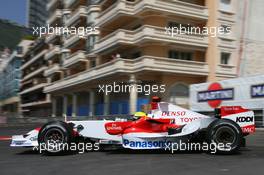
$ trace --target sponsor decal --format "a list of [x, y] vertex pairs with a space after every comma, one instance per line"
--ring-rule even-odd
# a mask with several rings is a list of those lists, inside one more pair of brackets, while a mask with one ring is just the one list
[[255, 131], [255, 125], [249, 125], [241, 128], [243, 133], [254, 133]]
[[250, 117], [251, 116], [248, 116], [244, 117], [238, 117], [236, 118], [236, 122], [242, 122], [240, 123], [247, 122], [254, 122], [254, 118], [252, 116]]
[[166, 147], [166, 146], [171, 144], [173, 142], [164, 140], [163, 141], [159, 140], [161, 141], [131, 141], [127, 139], [124, 139], [123, 141], [123, 145], [124, 147], [137, 148], [162, 148]]
[[118, 126], [114, 123], [112, 123], [112, 125], [106, 127], [107, 130], [118, 130], [122, 131], [122, 127], [120, 126]]
[[188, 123], [198, 119], [200, 119], [200, 117], [194, 117], [192, 118], [181, 118], [181, 122]]
[[163, 111], [162, 114], [162, 116], [185, 116], [186, 112], [187, 111]]
[[211, 108], [216, 108], [220, 106], [223, 100], [233, 100], [234, 98], [234, 89], [232, 88], [222, 88], [222, 86], [218, 83], [212, 83], [208, 88], [208, 89], [209, 90], [205, 91], [198, 92], [197, 97], [198, 102], [207, 102], [209, 106], [213, 107]]
[[264, 84], [261, 84], [257, 85], [252, 85], [251, 88], [251, 97], [253, 98], [260, 97], [264, 97]]

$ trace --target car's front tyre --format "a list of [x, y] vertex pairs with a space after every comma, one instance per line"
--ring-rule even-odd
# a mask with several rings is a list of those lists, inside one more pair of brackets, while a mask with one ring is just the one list
[[55, 154], [63, 152], [68, 151], [68, 149], [70, 144], [73, 140], [73, 131], [69, 125], [69, 124], [59, 121], [52, 121], [54, 122], [50, 122], [44, 125], [39, 132], [38, 140], [39, 144], [39, 150], [42, 152], [46, 153]]

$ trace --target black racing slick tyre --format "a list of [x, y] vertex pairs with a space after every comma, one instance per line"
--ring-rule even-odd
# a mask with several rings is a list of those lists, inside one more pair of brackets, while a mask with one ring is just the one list
[[[209, 144], [211, 149], [213, 147], [215, 151], [209, 150], [210, 153], [227, 154], [232, 154], [238, 151], [240, 147], [241, 142], [243, 138], [242, 131], [239, 125], [233, 121], [232, 120], [224, 119], [217, 119], [209, 125], [206, 136], [207, 143]], [[213, 145], [212, 147], [210, 146]]]
[[60, 121], [53, 121], [46, 124], [40, 129], [38, 137], [39, 149], [40, 150], [44, 153], [55, 154], [68, 151], [67, 147], [68, 148], [73, 140], [74, 139], [73, 130], [70, 125], [64, 122]]

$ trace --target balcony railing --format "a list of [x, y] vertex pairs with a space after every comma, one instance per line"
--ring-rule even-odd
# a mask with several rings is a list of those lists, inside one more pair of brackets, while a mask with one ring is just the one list
[[146, 9], [148, 11], [152, 9], [156, 11], [161, 11], [165, 13], [178, 14], [182, 16], [192, 17], [193, 18], [208, 19], [208, 11], [207, 7], [194, 4], [175, 0], [136, 0], [132, 2], [125, 0], [120, 0], [102, 12], [98, 18], [96, 26], [100, 26], [121, 14], [128, 15], [135, 15], [140, 12]]
[[59, 64], [55, 64], [45, 70], [44, 75], [46, 77], [47, 77], [55, 73], [57, 73], [61, 72]]
[[88, 61], [86, 60], [85, 51], [79, 50], [81, 51], [78, 51], [75, 53], [71, 55], [67, 58], [65, 59], [63, 63], [63, 67], [66, 68], [77, 63], [81, 61]]
[[85, 6], [81, 6], [73, 13], [72, 13], [70, 18], [65, 21], [65, 25], [68, 26], [70, 26], [71, 25], [82, 17], [87, 17], [87, 8]]
[[51, 24], [58, 19], [62, 18], [62, 10], [58, 9], [49, 17], [48, 21], [47, 19], [47, 24]]
[[22, 103], [21, 106], [22, 108], [34, 106], [45, 105], [51, 103], [50, 100], [46, 99], [44, 100], [37, 101], [26, 103]]
[[43, 66], [41, 67], [40, 68], [35, 70], [27, 75], [23, 77], [22, 81], [25, 81], [39, 74], [43, 74], [41, 73], [45, 71], [47, 67], [45, 66]]
[[26, 89], [19, 93], [21, 95], [35, 91], [43, 88], [46, 86], [46, 83], [42, 83], [37, 85], [36, 85]]
[[220, 36], [219, 39], [219, 46], [228, 48], [235, 49], [237, 48], [237, 46], [235, 38], [228, 36]]
[[61, 36], [55, 33], [54, 33], [47, 35], [47, 37], [45, 39], [46, 43], [50, 43], [51, 42], [58, 37], [59, 37]]
[[220, 75], [221, 76], [232, 78], [236, 77], [237, 75], [236, 70], [236, 66], [233, 65], [219, 64], [217, 67], [216, 73]]
[[27, 67], [40, 58], [48, 51], [46, 49], [42, 51], [36, 55], [31, 59], [21, 66], [21, 68], [22, 70], [26, 68]]
[[65, 2], [65, 8], [68, 8], [78, 0], [65, 0], [64, 4]]
[[77, 35], [72, 35], [67, 38], [64, 42], [64, 46], [65, 48], [69, 48], [70, 46], [83, 39], [86, 39], [86, 37], [79, 35], [75, 34]]
[[208, 64], [204, 62], [188, 61], [172, 59], [160, 57], [147, 56], [143, 56], [136, 59], [130, 60], [132, 59], [123, 59], [119, 58], [90, 69], [86, 71], [79, 73], [58, 81], [44, 88], [44, 90], [46, 93], [69, 87], [77, 84], [100, 78], [114, 74], [122, 72], [123, 73], [133, 73], [143, 71], [154, 71], [172, 73], [186, 74], [195, 75], [200, 75], [204, 76], [208, 75], [209, 71]]
[[128, 44], [136, 44], [141, 41], [144, 40], [150, 40], [166, 42], [173, 43], [189, 45], [203, 47], [207, 47], [208, 45], [208, 37], [204, 35], [192, 34], [180, 34], [173, 36], [171, 36], [165, 33], [165, 28], [152, 26], [148, 25], [145, 25], [133, 31], [132, 31], [121, 29], [118, 30], [106, 36], [98, 41], [95, 45], [94, 50], [95, 52], [99, 52], [106, 49], [111, 47], [117, 44], [123, 43]]
[[44, 58], [46, 59], [44, 60], [49, 60], [50, 59], [54, 56], [58, 54], [60, 54], [60, 47], [58, 46], [54, 46], [53, 48], [47, 51], [47, 53], [46, 53]]
[[236, 18], [235, 20], [235, 13], [231, 12], [227, 12], [219, 10], [218, 13], [218, 17], [219, 19], [224, 21], [235, 22]]
[[59, 0], [50, 0], [47, 4], [46, 8], [48, 12]]

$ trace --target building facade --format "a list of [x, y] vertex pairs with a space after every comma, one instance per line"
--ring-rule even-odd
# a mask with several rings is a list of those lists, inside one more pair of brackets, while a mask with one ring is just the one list
[[17, 50], [7, 57], [5, 59], [4, 63], [2, 63], [2, 66], [0, 72], [0, 85], [1, 83], [0, 92], [0, 101], [1, 111], [2, 115], [15, 117], [17, 116], [21, 116], [20, 105], [19, 90], [21, 74], [20, 67], [22, 63], [22, 59], [23, 55], [27, 50], [28, 47], [32, 41], [28, 40], [23, 40], [17, 45]]
[[[64, 115], [71, 116], [107, 115], [120, 114], [131, 114], [137, 110], [141, 110], [143, 104], [147, 103], [151, 95], [160, 95], [164, 101], [169, 101], [188, 108], [189, 88], [190, 84], [222, 80], [237, 77], [237, 61], [238, 47], [236, 35], [236, 0], [182, 0], [176, 1], [170, 0], [166, 1], [158, 0], [106, 0], [102, 1], [82, 0], [70, 0], [64, 1], [52, 0], [46, 5], [50, 15], [47, 23], [52, 26], [79, 27], [96, 26], [100, 32], [83, 37], [76, 35], [67, 35], [59, 36], [52, 34], [46, 37], [46, 41], [49, 46], [45, 59], [48, 63], [48, 67], [44, 73], [49, 81], [48, 85], [44, 87], [44, 92], [51, 95], [52, 111], [52, 116], [60, 116]], [[212, 37], [201, 34], [187, 34], [174, 37], [168, 36], [165, 32], [165, 27], [177, 26], [181, 24], [200, 28], [207, 27], [216, 27], [231, 28], [231, 34], [223, 34]], [[99, 91], [99, 86], [113, 84], [113, 82], [132, 85], [133, 89], [139, 85], [165, 85], [167, 91], [160, 93], [152, 93], [148, 95], [134, 91], [106, 94]]]
[[48, 2], [48, 0], [27, 0], [27, 27], [28, 27], [32, 29], [32, 27], [39, 27], [46, 26], [46, 22], [48, 15], [46, 8], [46, 6]]
[[47, 63], [44, 58], [44, 57], [47, 52], [47, 45], [44, 38], [39, 38], [32, 43], [29, 48], [27, 52], [23, 55], [22, 62], [21, 70], [21, 74], [20, 93], [19, 91], [21, 102], [21, 107], [22, 113], [24, 117], [45, 117], [50, 116], [51, 109], [50, 104], [50, 99], [48, 94], [43, 93], [43, 89], [47, 84], [47, 78], [44, 77], [44, 72], [47, 67]]
[[239, 59], [238, 57], [240, 63], [239, 76], [245, 77], [249, 76], [258, 75], [262, 75], [264, 72], [264, 65], [262, 64], [263, 60], [264, 50], [264, 36], [260, 33], [262, 33], [264, 27], [264, 23], [262, 19], [264, 14], [262, 7], [264, 6], [264, 1], [260, 0], [241, 0], [238, 7], [239, 8], [238, 19], [238, 26], [240, 27], [239, 34], [240, 47], [239, 50]]

